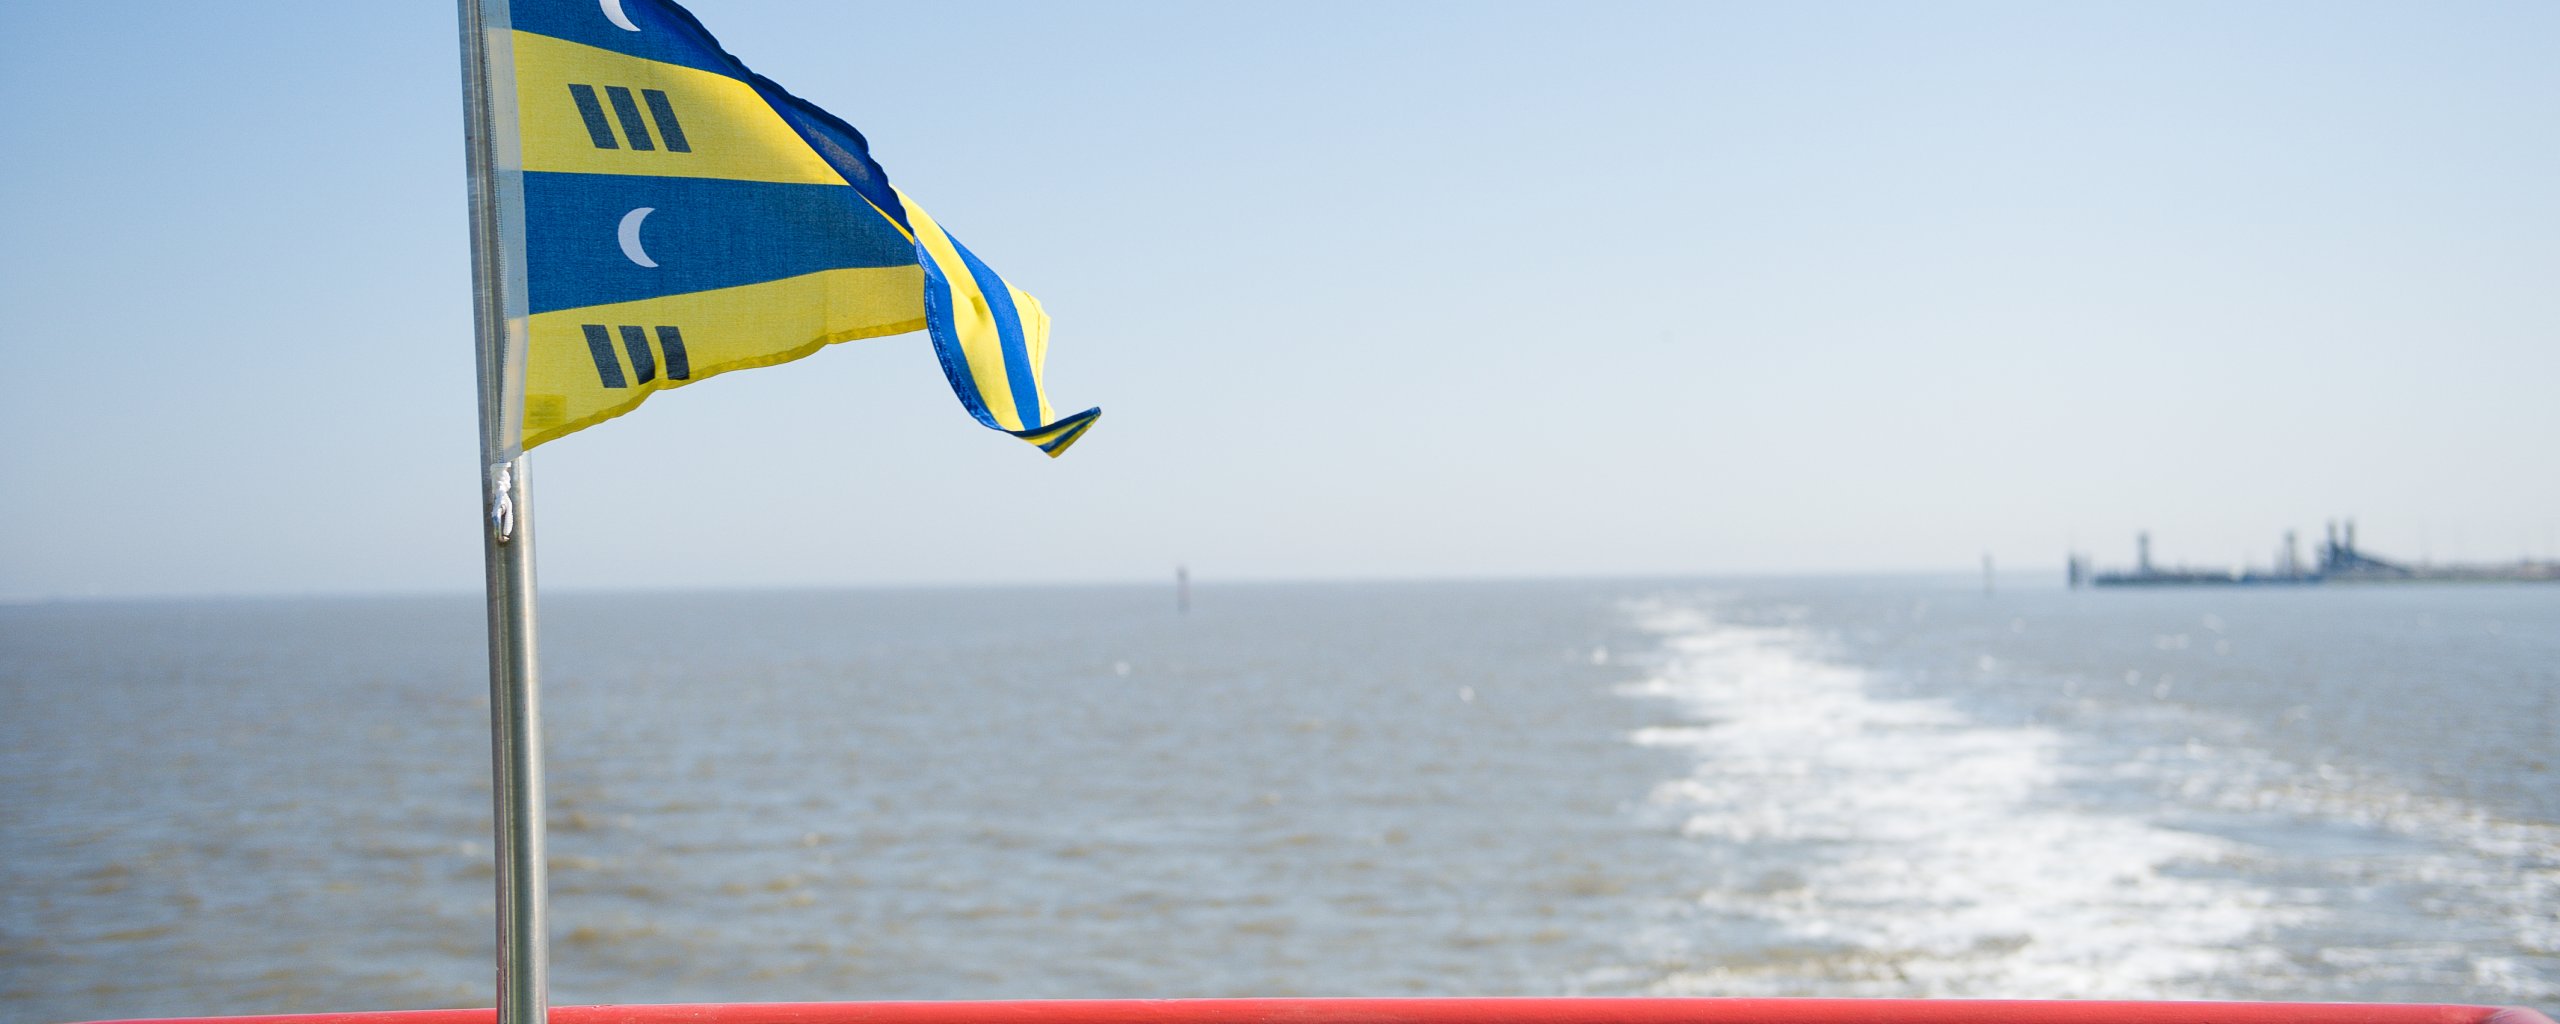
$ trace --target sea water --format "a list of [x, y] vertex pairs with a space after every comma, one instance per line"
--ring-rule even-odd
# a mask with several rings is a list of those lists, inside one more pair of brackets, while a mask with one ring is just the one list
[[[1238, 995], [1797, 995], [2344, 999], [2560, 1004], [2560, 586], [2513, 585], [2085, 591], [1912, 579], [1199, 586], [1182, 614], [1169, 588], [546, 595], [541, 624], [551, 795], [554, 1003]], [[51, 603], [0, 608], [0, 1021], [490, 1004], [493, 975], [485, 648], [473, 597]]]

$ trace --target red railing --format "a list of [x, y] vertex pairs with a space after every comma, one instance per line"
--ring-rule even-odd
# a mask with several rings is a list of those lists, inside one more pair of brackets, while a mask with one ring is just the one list
[[[2531, 1009], [2439, 1004], [1834, 999], [1559, 998], [1439, 999], [1234, 999], [690, 1004], [553, 1007], [550, 1024], [2554, 1024]], [[494, 1024], [493, 1009], [329, 1013], [223, 1018], [170, 1018], [126, 1024]]]

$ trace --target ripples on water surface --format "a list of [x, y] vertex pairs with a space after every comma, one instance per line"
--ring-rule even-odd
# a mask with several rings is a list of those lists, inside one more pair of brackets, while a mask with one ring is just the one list
[[[1731, 994], [2217, 997], [2560, 1003], [2560, 586], [1998, 594], [1924, 580], [1203, 587], [1188, 617], [1154, 588], [546, 597], [557, 1002], [1200, 995]], [[470, 598], [57, 604], [0, 609], [0, 1019], [487, 1005], [490, 918], [481, 614]]]

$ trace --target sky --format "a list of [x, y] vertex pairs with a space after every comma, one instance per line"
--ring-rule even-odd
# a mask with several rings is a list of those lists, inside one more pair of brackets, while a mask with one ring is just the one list
[[[1973, 571], [1987, 552], [2010, 574], [2053, 576], [2071, 549], [2122, 565], [2143, 528], [2164, 562], [2267, 563], [2282, 532], [2354, 515], [2370, 551], [2438, 560], [2560, 555], [2560, 5], [2541, 3], [871, 5], [793, 0], [695, 0], [690, 8], [748, 64], [863, 128], [891, 177], [1056, 317], [1048, 387], [1062, 410], [1101, 405], [1103, 421], [1059, 461], [975, 425], [952, 398], [922, 334], [842, 344], [796, 364], [712, 378], [530, 455], [545, 588], [849, 586], [1162, 581], [1182, 562], [1201, 580]], [[476, 428], [458, 58], [449, 4], [146, 2], [0, 5], [0, 96], [12, 118], [0, 166], [0, 359], [0, 598], [469, 591], [479, 587]]]

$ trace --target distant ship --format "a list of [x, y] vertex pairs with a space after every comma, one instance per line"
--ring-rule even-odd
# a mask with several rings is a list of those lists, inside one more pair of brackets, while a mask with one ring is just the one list
[[2316, 564], [2305, 564], [2298, 556], [2295, 533], [2287, 531], [2273, 568], [2202, 569], [2182, 566], [2162, 567], [2153, 562], [2148, 531], [2136, 534], [2137, 561], [2133, 570], [2095, 570], [2088, 556], [2075, 554], [2068, 559], [2067, 575], [2070, 586], [2308, 585], [2342, 583], [2445, 581], [2488, 582], [2560, 581], [2560, 561], [2523, 559], [2505, 564], [2417, 564], [2388, 560], [2363, 553], [2357, 545], [2354, 520], [2348, 519], [2341, 531], [2339, 522], [2330, 522]]

